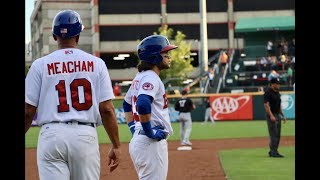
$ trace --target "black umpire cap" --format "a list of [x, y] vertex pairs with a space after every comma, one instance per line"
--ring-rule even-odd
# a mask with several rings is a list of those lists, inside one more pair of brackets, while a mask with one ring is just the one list
[[277, 83], [275, 84], [280, 84], [280, 80], [279, 77], [273, 77], [270, 81], [271, 84]]

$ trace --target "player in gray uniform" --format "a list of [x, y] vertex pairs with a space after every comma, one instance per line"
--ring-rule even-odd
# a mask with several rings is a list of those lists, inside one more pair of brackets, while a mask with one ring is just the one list
[[205, 109], [206, 107], [205, 111], [204, 122], [201, 124], [207, 123], [208, 121], [209, 118], [212, 123], [212, 125], [216, 123], [215, 122], [212, 116], [212, 110], [210, 102], [210, 98], [208, 98], [210, 97], [206, 98], [205, 103]]
[[175, 110], [178, 111], [179, 111], [179, 115], [178, 120], [180, 123], [180, 139], [181, 145], [186, 145], [191, 146], [192, 144], [189, 139], [191, 132], [192, 128], [192, 124], [191, 111], [195, 109], [196, 107], [193, 103], [191, 99], [186, 96], [188, 92], [186, 91], [188, 90], [183, 90], [182, 92], [182, 96], [175, 104]]

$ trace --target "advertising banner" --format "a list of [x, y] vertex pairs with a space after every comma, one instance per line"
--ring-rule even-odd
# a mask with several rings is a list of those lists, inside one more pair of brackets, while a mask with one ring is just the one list
[[252, 96], [253, 106], [253, 119], [256, 120], [265, 120], [266, 118], [265, 114], [266, 114], [264, 106], [264, 96], [263, 94], [261, 95], [256, 95]]
[[[117, 118], [117, 122], [120, 124], [126, 123], [124, 112], [123, 108], [115, 108], [116, 116]], [[177, 122], [177, 117], [178, 119], [179, 112], [175, 110], [174, 109], [173, 107], [169, 107], [168, 111], [169, 110], [170, 121], [173, 122]]]
[[252, 120], [253, 118], [252, 97], [252, 95], [230, 95], [222, 96], [224, 95], [220, 96], [214, 96], [210, 97], [210, 102], [212, 110], [212, 117], [216, 120]]
[[[116, 116], [117, 118], [117, 122], [120, 124], [126, 123], [124, 112], [123, 108], [115, 108]], [[175, 110], [174, 109], [173, 107], [169, 107], [168, 111], [169, 110], [170, 121], [173, 122], [177, 122], [177, 117], [178, 119], [179, 112]]]
[[123, 108], [115, 108], [116, 118], [117, 116], [117, 121], [119, 124], [126, 123], [125, 116]]
[[179, 112], [174, 109], [174, 107], [168, 107], [169, 109], [168, 108], [169, 112], [170, 120], [172, 122], [177, 122], [178, 116], [179, 116]]
[[282, 94], [281, 97], [281, 105], [283, 112], [287, 119], [295, 119], [295, 94]]

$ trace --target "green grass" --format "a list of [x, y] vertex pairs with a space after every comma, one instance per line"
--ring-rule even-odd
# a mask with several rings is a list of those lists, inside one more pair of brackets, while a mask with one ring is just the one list
[[123, 99], [115, 99], [117, 100], [113, 100], [113, 104], [115, 108], [122, 108]]
[[230, 150], [221, 151], [219, 154], [225, 173], [229, 180], [295, 180], [295, 147], [283, 147], [279, 146], [279, 152], [285, 156], [285, 158], [272, 158], [268, 157], [268, 153], [269, 149], [267, 148], [248, 149]]
[[[190, 139], [215, 139], [230, 138], [253, 137], [268, 137], [267, 125], [265, 120], [258, 121], [228, 121], [216, 122], [215, 125], [211, 125], [211, 122], [203, 125], [199, 122], [193, 122], [191, 135]], [[25, 137], [25, 146], [28, 148], [35, 148], [37, 145], [38, 135], [40, 130], [39, 126], [30, 128]], [[295, 136], [295, 120], [288, 120], [287, 123], [282, 125], [282, 136]], [[131, 134], [126, 124], [119, 124], [120, 142], [129, 142], [131, 138]], [[110, 141], [103, 127], [104, 126], [98, 126], [97, 130], [99, 138], [99, 143], [110, 143]], [[179, 140], [179, 133], [180, 123], [172, 123], [174, 134], [168, 140]]]

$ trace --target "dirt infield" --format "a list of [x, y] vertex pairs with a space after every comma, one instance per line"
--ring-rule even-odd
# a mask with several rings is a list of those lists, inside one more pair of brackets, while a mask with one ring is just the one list
[[[249, 148], [268, 147], [269, 139], [264, 137], [262, 138], [245, 138], [229, 139], [207, 140], [192, 140], [193, 146], [191, 151], [178, 151], [176, 148], [180, 146], [179, 141], [168, 141], [169, 155], [169, 171], [167, 180], [225, 180], [225, 175], [220, 163], [218, 152], [222, 150], [245, 148]], [[106, 155], [109, 149], [110, 145], [106, 144], [100, 145], [101, 159], [101, 180], [136, 180], [138, 179], [128, 152], [128, 143], [122, 143], [122, 152], [121, 163], [117, 169], [111, 174], [107, 172]], [[25, 152], [26, 159], [25, 164], [26, 176], [25, 180], [39, 180], [36, 159], [36, 149], [26, 149]], [[280, 148], [286, 146], [295, 146], [295, 138], [291, 136], [289, 137], [281, 137]], [[267, 152], [261, 155], [262, 156], [267, 156]]]

